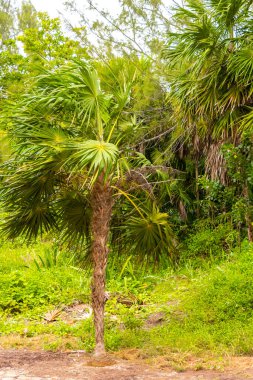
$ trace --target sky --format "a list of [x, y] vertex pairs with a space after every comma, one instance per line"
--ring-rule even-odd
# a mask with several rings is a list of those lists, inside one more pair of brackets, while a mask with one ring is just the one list
[[[64, 3], [67, 0], [31, 0], [32, 4], [33, 4], [37, 11], [45, 11], [52, 17], [61, 17], [61, 13], [65, 20], [70, 23], [72, 27], [78, 27], [82, 25], [79, 22], [79, 18], [78, 14], [71, 13], [65, 10]], [[99, 10], [104, 9], [109, 11], [112, 15], [116, 15], [121, 12], [120, 5], [118, 0], [93, 0], [93, 3], [98, 6]], [[84, 9], [87, 8], [87, 0], [71, 0], [78, 6], [76, 7], [83, 15], [87, 14]], [[100, 19], [100, 16], [94, 12], [89, 12], [90, 21], [95, 21], [97, 18]], [[183, 0], [163, 0], [167, 7], [176, 3], [174, 2], [180, 2]], [[64, 22], [63, 28], [67, 34], [68, 32], [68, 28], [65, 29]], [[94, 36], [90, 34], [90, 38], [95, 41]], [[121, 34], [118, 35], [122, 38]]]
[[[59, 15], [59, 10], [62, 14], [63, 12], [64, 17], [73, 23], [73, 21], [79, 22], [78, 21], [78, 17], [74, 15], [70, 15], [64, 8], [64, 4], [63, 6], [65, 0], [31, 0], [37, 11], [44, 11], [48, 12], [51, 17], [58, 17]], [[98, 8], [103, 8], [107, 9], [111, 12], [115, 13], [119, 9], [119, 5], [117, 0], [96, 0], [95, 3], [100, 7]], [[76, 3], [80, 6], [80, 10], [84, 10], [84, 0], [76, 0]]]
[[61, 0], [33, 0], [31, 1], [35, 7], [37, 11], [46, 11], [53, 17], [57, 17], [58, 13], [57, 10], [63, 11], [63, 1]]
[[[51, 17], [59, 17], [59, 11], [64, 14], [65, 18], [73, 23], [78, 23], [78, 17], [75, 15], [71, 15], [65, 10], [63, 5], [65, 0], [31, 0], [37, 11], [44, 11], [48, 12]], [[120, 9], [119, 5], [118, 0], [95, 0], [94, 3], [97, 4], [100, 9], [104, 8], [114, 14], [116, 14]], [[85, 5], [86, 1], [82, 0], [76, 0], [77, 5], [80, 10], [84, 10]], [[175, 2], [174, 0], [165, 0], [165, 4], [168, 6], [173, 5]], [[180, 3], [182, 0], [175, 0]]]

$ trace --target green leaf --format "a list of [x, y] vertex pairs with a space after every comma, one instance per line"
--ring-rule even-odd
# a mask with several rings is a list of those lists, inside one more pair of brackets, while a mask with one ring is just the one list
[[66, 149], [70, 150], [71, 154], [67, 162], [74, 171], [79, 170], [87, 169], [93, 173], [99, 173], [104, 170], [106, 173], [110, 172], [115, 165], [117, 161], [119, 155], [119, 151], [116, 145], [102, 141], [92, 140], [87, 141], [78, 143], [72, 142], [66, 145]]

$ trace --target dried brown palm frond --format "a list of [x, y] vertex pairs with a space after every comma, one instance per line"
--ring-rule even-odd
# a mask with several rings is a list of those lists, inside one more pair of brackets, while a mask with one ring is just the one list
[[179, 213], [182, 220], [185, 221], [187, 220], [188, 216], [187, 217], [187, 213], [184, 203], [183, 204], [182, 200], [180, 200], [178, 206]]
[[211, 180], [216, 181], [220, 181], [220, 183], [225, 185], [228, 181], [226, 163], [225, 159], [221, 151], [221, 148], [223, 144], [223, 141], [221, 142], [212, 143], [206, 150], [207, 156], [206, 155], [205, 165], [205, 169], [206, 173], [210, 178]]
[[54, 322], [57, 320], [60, 315], [61, 315], [62, 311], [61, 309], [56, 309], [52, 310], [46, 313], [43, 317], [43, 318], [47, 323]]

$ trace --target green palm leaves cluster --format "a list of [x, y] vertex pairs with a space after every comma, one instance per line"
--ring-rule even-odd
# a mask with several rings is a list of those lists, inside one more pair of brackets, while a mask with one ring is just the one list
[[[252, 21], [253, 11], [253, 0], [185, 0], [183, 5], [174, 6], [173, 25], [168, 36], [167, 45], [163, 52], [167, 69], [170, 86], [170, 100], [174, 110], [173, 115], [174, 130], [171, 135], [171, 140], [167, 151], [175, 162], [184, 161], [185, 165], [191, 162], [192, 174], [195, 178], [195, 185], [193, 190], [195, 199], [195, 210], [198, 219], [201, 212], [201, 193], [199, 176], [203, 174], [213, 181], [217, 181], [224, 187], [233, 186], [235, 179], [229, 170], [228, 156], [224, 155], [224, 144], [238, 148], [243, 141], [247, 141], [248, 149], [252, 151], [253, 99], [253, 25]], [[250, 178], [244, 178], [236, 192], [244, 199], [249, 208], [244, 218], [248, 229], [248, 238], [252, 242], [252, 203]]]
[[[219, 141], [235, 141], [245, 129], [251, 128], [252, 115], [252, 100], [253, 46], [252, 1], [234, 0], [187, 0], [184, 7], [176, 6], [174, 17], [175, 26], [169, 36], [167, 47], [164, 51], [164, 55], [167, 60], [171, 84], [173, 102], [179, 114], [178, 124], [184, 126], [178, 135], [182, 136], [184, 130], [188, 136], [198, 135], [204, 145]], [[181, 129], [178, 127], [174, 137], [177, 139], [176, 133]]]
[[[121, 216], [113, 217], [112, 221], [118, 221], [112, 227], [121, 230], [120, 236], [116, 233], [111, 234], [112, 244], [125, 242], [125, 253], [133, 243], [133, 236], [138, 235], [134, 245], [135, 252], [157, 257], [162, 253], [169, 254], [172, 248], [172, 234], [167, 215], [160, 213], [157, 203], [137, 179], [130, 180], [132, 169], [137, 173], [140, 167], [151, 165], [148, 160], [138, 160], [138, 155], [130, 145], [146, 129], [137, 123], [129, 109], [134, 100], [131, 96], [132, 87], [136, 84], [136, 74], [128, 81], [121, 80], [128, 76], [122, 75], [120, 80], [115, 82], [115, 92], [104, 91], [97, 72], [91, 64], [85, 61], [74, 61], [51, 72], [43, 71], [31, 88], [18, 105], [10, 105], [8, 111], [11, 116], [11, 126], [10, 133], [14, 147], [14, 156], [3, 165], [2, 169], [5, 173], [5, 181], [1, 196], [7, 212], [3, 226], [3, 230], [11, 239], [23, 234], [29, 240], [46, 231], [54, 230], [63, 238], [78, 245], [89, 243], [91, 238], [90, 224], [91, 214], [90, 194], [95, 183], [102, 176], [104, 182], [108, 182], [112, 189], [112, 196], [114, 200], [114, 214], [124, 211]], [[145, 178], [145, 184], [150, 178], [155, 179], [154, 168], [139, 176]]]

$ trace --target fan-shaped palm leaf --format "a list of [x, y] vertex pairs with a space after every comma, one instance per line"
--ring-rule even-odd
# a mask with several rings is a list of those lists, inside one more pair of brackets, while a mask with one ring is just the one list
[[98, 174], [105, 170], [105, 173], [109, 173], [115, 165], [119, 154], [119, 151], [116, 145], [102, 141], [88, 140], [88, 141], [77, 143], [79, 142], [70, 142], [65, 146], [68, 151], [71, 152], [69, 159], [67, 160], [67, 164], [74, 168], [74, 171], [79, 171], [87, 168], [90, 172]]

